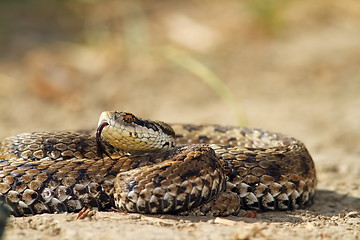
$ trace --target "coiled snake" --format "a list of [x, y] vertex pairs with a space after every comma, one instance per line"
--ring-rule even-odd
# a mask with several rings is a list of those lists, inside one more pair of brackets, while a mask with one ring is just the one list
[[316, 183], [315, 167], [311, 157], [303, 144], [298, 140], [276, 133], [256, 129], [215, 125], [168, 124], [139, 118], [130, 113], [112, 111], [101, 114], [97, 131], [95, 135], [88, 131], [66, 132], [40, 132], [26, 133], [7, 138], [0, 144], [0, 199], [10, 210], [12, 215], [20, 216], [44, 213], [63, 212], [77, 212], [84, 208], [94, 208], [101, 210], [117, 208], [123, 211], [145, 213], [166, 213], [222, 216], [239, 214], [240, 209], [269, 210], [285, 210], [301, 208], [310, 205], [313, 201]]

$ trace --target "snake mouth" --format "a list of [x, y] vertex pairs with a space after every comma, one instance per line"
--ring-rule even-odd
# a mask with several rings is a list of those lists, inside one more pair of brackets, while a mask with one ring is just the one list
[[96, 132], [96, 136], [97, 152], [99, 157], [102, 159], [104, 154], [110, 158], [111, 158], [109, 154], [107, 153], [102, 140], [101, 135], [103, 128], [109, 125], [109, 123], [107, 122], [102, 122], [98, 127]]

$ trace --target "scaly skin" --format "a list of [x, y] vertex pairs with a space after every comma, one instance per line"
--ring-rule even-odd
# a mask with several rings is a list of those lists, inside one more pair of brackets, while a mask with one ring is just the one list
[[[269, 210], [285, 210], [306, 207], [312, 203], [316, 184], [316, 177], [314, 163], [304, 145], [298, 140], [286, 136], [257, 129], [204, 125], [172, 124], [173, 133], [166, 123], [143, 120], [127, 113], [106, 112], [99, 121], [99, 125], [105, 122], [97, 138], [92, 134], [73, 132], [46, 132], [22, 134], [5, 139], [0, 146], [0, 198], [10, 209], [12, 214], [16, 216], [58, 212], [79, 212], [83, 207], [104, 210], [118, 208], [123, 211], [146, 213], [164, 213], [227, 216], [235, 215], [242, 209]], [[141, 144], [141, 149], [131, 140], [131, 146], [125, 146], [126, 151], [132, 154], [124, 153], [115, 142], [122, 137], [121, 133], [114, 134], [119, 123], [124, 128], [126, 137], [132, 136], [145, 138], [155, 132], [160, 134], [156, 140], [160, 149], [151, 151], [143, 150], [145, 144]], [[99, 142], [103, 147], [104, 152], [98, 152]], [[144, 134], [148, 128], [151, 134]], [[146, 144], [150, 139], [143, 139]], [[125, 124], [136, 124], [131, 127]], [[180, 147], [173, 147], [174, 143]], [[128, 131], [134, 131], [131, 135]]]

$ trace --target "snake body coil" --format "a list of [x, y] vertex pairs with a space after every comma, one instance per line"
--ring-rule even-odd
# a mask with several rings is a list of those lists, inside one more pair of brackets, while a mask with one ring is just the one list
[[100, 118], [96, 136], [89, 132], [38, 132], [22, 134], [5, 139], [0, 145], [0, 199], [10, 210], [13, 215], [20, 216], [43, 213], [64, 212], [76, 212], [85, 207], [106, 210], [114, 208], [129, 212], [150, 213], [166, 213], [225, 216], [238, 214], [240, 209], [269, 210], [288, 210], [306, 207], [313, 202], [316, 183], [315, 167], [311, 157], [303, 144], [296, 139], [258, 129], [212, 125], [175, 124], [170, 126], [164, 123], [140, 119], [129, 113], [119, 112], [103, 112]]

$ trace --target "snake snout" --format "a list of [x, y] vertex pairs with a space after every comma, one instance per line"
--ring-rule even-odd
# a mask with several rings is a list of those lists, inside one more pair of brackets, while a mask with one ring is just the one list
[[98, 125], [99, 126], [103, 123], [105, 122], [109, 123], [110, 121], [113, 117], [113, 115], [117, 112], [111, 111], [105, 111], [103, 112], [102, 112], [99, 118]]

